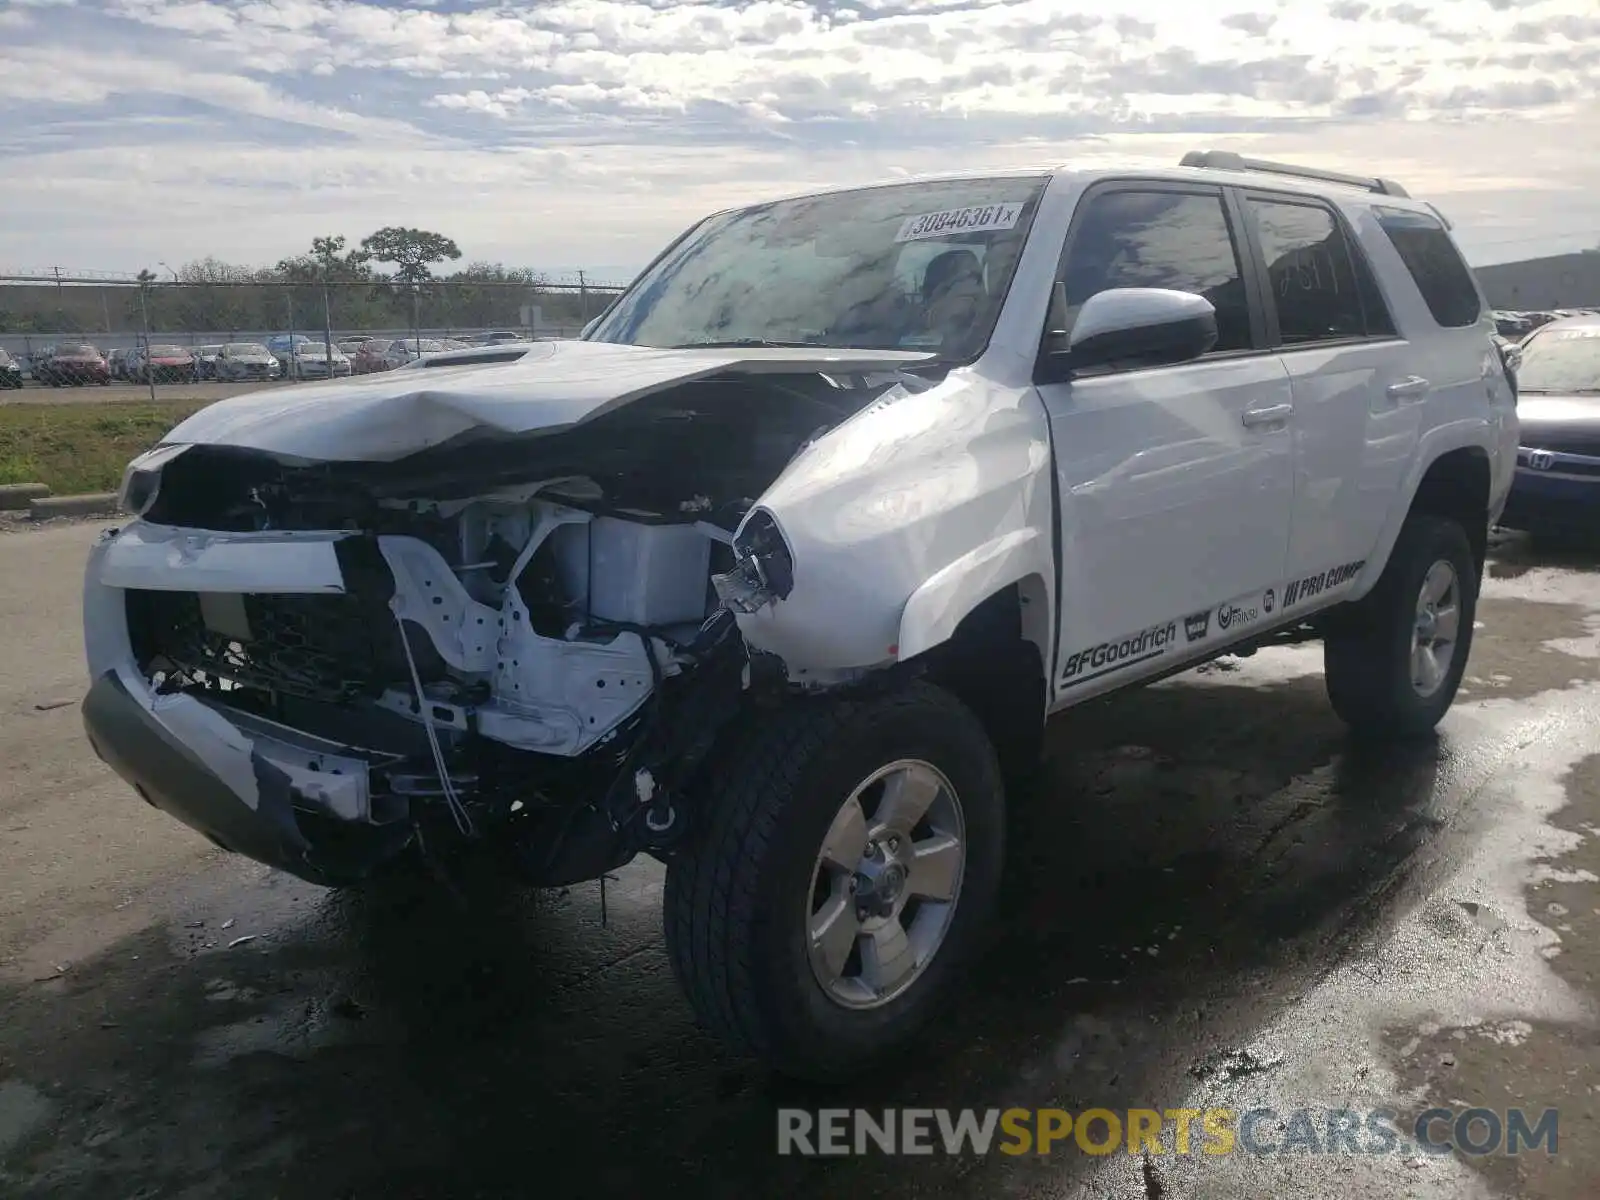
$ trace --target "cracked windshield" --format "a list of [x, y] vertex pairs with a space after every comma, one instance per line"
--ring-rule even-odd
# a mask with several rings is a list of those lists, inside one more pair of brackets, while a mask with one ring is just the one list
[[715, 217], [697, 227], [648, 270], [593, 333], [592, 339], [658, 347], [721, 345], [821, 346], [923, 351], [951, 361], [969, 358], [982, 350], [995, 323], [1044, 184], [1040, 177], [879, 187], [778, 202]]

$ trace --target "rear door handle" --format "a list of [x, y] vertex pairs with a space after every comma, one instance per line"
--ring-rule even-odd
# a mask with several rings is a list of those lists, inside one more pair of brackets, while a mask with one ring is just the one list
[[1241, 415], [1241, 420], [1244, 426], [1253, 428], [1260, 426], [1286, 423], [1295, 410], [1290, 402], [1260, 408], [1245, 410]]
[[1416, 402], [1426, 397], [1431, 389], [1430, 380], [1416, 376], [1410, 376], [1389, 385], [1386, 390], [1388, 397], [1400, 403]]

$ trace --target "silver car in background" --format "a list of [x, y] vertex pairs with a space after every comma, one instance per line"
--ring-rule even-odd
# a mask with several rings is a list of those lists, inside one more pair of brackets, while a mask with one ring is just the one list
[[214, 374], [217, 381], [234, 382], [256, 380], [267, 381], [279, 379], [283, 371], [280, 362], [265, 345], [260, 343], [241, 342], [224, 344], [219, 350], [214, 362]]

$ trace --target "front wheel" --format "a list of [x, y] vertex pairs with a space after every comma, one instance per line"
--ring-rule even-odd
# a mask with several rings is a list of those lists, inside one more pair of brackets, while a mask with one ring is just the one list
[[786, 1075], [819, 1080], [840, 1078], [904, 1048], [936, 1010], [992, 914], [1003, 862], [1005, 793], [996, 753], [977, 718], [951, 694], [918, 682], [894, 693], [863, 699], [808, 699], [766, 718], [710, 769], [698, 836], [669, 864], [665, 901], [666, 942], [674, 972], [703, 1027]]
[[1338, 716], [1356, 732], [1371, 737], [1406, 738], [1431, 733], [1453, 702], [1470, 653], [1479, 583], [1478, 565], [1466, 532], [1457, 522], [1428, 514], [1414, 514], [1405, 522], [1379, 582], [1325, 638], [1324, 655], [1327, 692]]

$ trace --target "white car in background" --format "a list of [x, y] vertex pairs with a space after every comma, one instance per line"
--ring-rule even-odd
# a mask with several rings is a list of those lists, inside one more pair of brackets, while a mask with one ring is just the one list
[[330, 348], [322, 342], [308, 341], [296, 344], [287, 364], [289, 377], [300, 380], [344, 377], [352, 375], [352, 367], [349, 357], [335, 344]]

